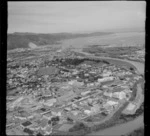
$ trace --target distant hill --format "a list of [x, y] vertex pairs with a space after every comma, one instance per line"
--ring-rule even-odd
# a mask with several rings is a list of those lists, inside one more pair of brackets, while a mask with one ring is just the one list
[[114, 33], [109, 32], [98, 32], [90, 33], [86, 33], [78, 34], [80, 33], [75, 34], [69, 33], [58, 33], [44, 34], [28, 33], [21, 33], [15, 32], [17, 33], [8, 34], [7, 37], [7, 49], [10, 50], [18, 48], [29, 48], [29, 44], [33, 43], [34, 44], [38, 46], [48, 45], [55, 44], [59, 44], [60, 40], [69, 39], [77, 38], [82, 37], [100, 36], [104, 35], [112, 34]]

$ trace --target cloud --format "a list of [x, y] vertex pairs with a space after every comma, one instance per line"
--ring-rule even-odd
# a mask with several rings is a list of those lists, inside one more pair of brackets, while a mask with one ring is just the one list
[[75, 1], [73, 2], [8, 2], [8, 32], [18, 31], [45, 32], [52, 32], [71, 31], [80, 30], [84, 31], [91, 30], [101, 30], [117, 28], [143, 27], [145, 19], [145, 8], [146, 4], [145, 2], [123, 1], [111, 1], [103, 2], [105, 1], [97, 2], [99, 1], [89, 2], [83, 2]]

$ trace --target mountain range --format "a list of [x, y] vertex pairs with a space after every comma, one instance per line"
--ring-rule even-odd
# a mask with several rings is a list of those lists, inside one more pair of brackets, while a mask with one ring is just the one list
[[16, 33], [9, 33], [7, 36], [7, 49], [10, 50], [18, 48], [29, 48], [31, 43], [37, 46], [51, 45], [56, 44], [60, 44], [61, 42], [61, 40], [77, 38], [81, 37], [85, 37], [100, 36], [111, 34], [114, 34], [111, 32], [101, 32], [85, 33], [52, 33], [48, 34], [32, 33], [26, 33], [28, 32], [23, 33], [19, 32], [14, 32]]

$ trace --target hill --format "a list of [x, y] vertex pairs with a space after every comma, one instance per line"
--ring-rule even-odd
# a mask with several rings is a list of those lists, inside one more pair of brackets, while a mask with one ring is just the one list
[[75, 34], [69, 33], [58, 33], [44, 34], [28, 33], [21, 33], [15, 32], [17, 33], [8, 34], [7, 37], [7, 49], [9, 50], [19, 48], [29, 48], [29, 44], [31, 44], [31, 43], [36, 45], [37, 46], [50, 45], [55, 44], [59, 44], [60, 42], [60, 40], [68, 39], [72, 39], [82, 37], [100, 36], [111, 34], [113, 33], [109, 32], [98, 32], [90, 33], [86, 33], [78, 34], [80, 33]]

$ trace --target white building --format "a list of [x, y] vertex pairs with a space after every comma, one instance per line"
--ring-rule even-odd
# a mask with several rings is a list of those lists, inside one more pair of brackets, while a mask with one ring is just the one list
[[72, 114], [76, 116], [77, 115], [79, 114], [79, 111], [72, 111]]
[[73, 81], [69, 81], [68, 84], [70, 85], [81, 86], [85, 84], [83, 82], [79, 82], [76, 80], [71, 80]]
[[98, 82], [103, 82], [110, 81], [114, 80], [114, 77], [110, 76], [112, 77], [106, 77], [98, 79]]
[[112, 97], [112, 93], [104, 92], [103, 94], [106, 96], [111, 97]]
[[112, 75], [112, 72], [110, 71], [108, 71], [102, 74], [103, 77], [107, 77]]
[[92, 91], [88, 90], [90, 91], [81, 92], [81, 95], [85, 96], [86, 95], [90, 93]]
[[107, 104], [112, 106], [113, 105], [118, 105], [118, 102], [114, 101], [110, 101], [112, 100], [108, 101], [107, 100]]
[[94, 83], [90, 83], [86, 85], [88, 86], [86, 87], [94, 86]]
[[122, 99], [126, 98], [126, 93], [122, 91], [120, 92], [114, 92], [112, 96], [117, 98]]
[[47, 101], [43, 104], [47, 106], [52, 106], [56, 101], [56, 99], [51, 99]]
[[84, 110], [84, 113], [88, 115], [92, 114], [91, 113], [91, 111], [89, 110]]
[[136, 107], [136, 105], [132, 103], [128, 103], [130, 104], [127, 106], [126, 110], [131, 111], [133, 111]]
[[124, 87], [126, 89], [122, 90], [126, 93], [132, 92], [128, 87], [127, 89], [128, 85], [126, 88]]

